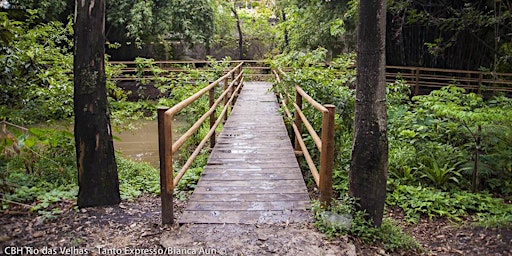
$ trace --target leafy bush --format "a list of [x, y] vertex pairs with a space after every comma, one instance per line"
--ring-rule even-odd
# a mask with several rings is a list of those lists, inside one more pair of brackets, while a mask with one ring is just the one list
[[140, 163], [132, 161], [122, 157], [116, 157], [118, 169], [120, 186], [120, 191], [122, 199], [130, 199], [138, 197], [143, 193], [158, 194], [160, 193], [160, 175], [158, 170], [146, 163]]
[[[401, 100], [402, 104], [398, 105], [390, 105], [388, 111], [389, 125], [390, 153], [399, 152], [399, 148], [408, 149], [410, 155], [414, 151], [415, 156], [409, 155], [407, 159], [390, 155], [390, 171], [393, 176], [403, 176], [404, 170], [411, 173], [419, 169], [418, 179], [427, 178], [423, 180], [446, 190], [455, 186], [461, 189], [468, 189], [475, 165], [479, 167], [477, 174], [480, 180], [480, 189], [488, 190], [505, 195], [509, 194], [512, 189], [508, 182], [512, 177], [511, 159], [512, 131], [512, 100], [502, 97], [497, 97], [485, 100], [480, 96], [472, 93], [466, 94], [463, 89], [452, 86], [447, 86], [428, 95], [415, 97], [409, 102]], [[474, 155], [478, 151], [480, 156], [478, 162]]]
[[390, 205], [399, 207], [403, 209], [407, 220], [411, 222], [416, 223], [422, 215], [428, 216], [429, 218], [440, 217], [446, 217], [451, 219], [460, 221], [470, 215], [474, 216], [475, 220], [481, 222], [501, 216], [512, 215], [512, 205], [504, 203], [503, 199], [493, 198], [490, 194], [484, 193], [480, 193], [476, 194], [463, 191], [444, 192], [434, 188], [417, 185], [407, 185], [391, 182], [388, 193], [387, 202]]
[[33, 24], [36, 16], [30, 15], [27, 22], [12, 21], [8, 19], [6, 13], [0, 13], [0, 20], [8, 24], [7, 29], [11, 39], [7, 44], [0, 48], [0, 70], [2, 74], [0, 78], [0, 118], [19, 124], [25, 124], [71, 117], [73, 113], [72, 109], [73, 103], [72, 99], [73, 85], [71, 74], [73, 62], [72, 49], [72, 25], [70, 21], [67, 25], [53, 21], [46, 24]]

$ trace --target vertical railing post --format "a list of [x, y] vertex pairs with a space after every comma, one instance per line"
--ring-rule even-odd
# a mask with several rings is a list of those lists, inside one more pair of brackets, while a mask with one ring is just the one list
[[[172, 151], [172, 131], [170, 118], [165, 115], [165, 112], [170, 108], [166, 107], [159, 107], [157, 111], [158, 121], [158, 131], [159, 151], [160, 167], [161, 207], [161, 214], [162, 224], [174, 224], [173, 207], [173, 190]], [[169, 169], [169, 162], [171, 163]]]
[[[234, 94], [232, 93], [235, 93], [235, 87], [236, 89], [238, 85], [238, 81], [234, 80], [236, 79], [236, 71], [232, 72], [232, 78], [231, 76], [232, 83], [232, 87], [230, 88], [230, 92], [229, 94], [230, 96]], [[234, 107], [235, 101], [234, 99], [232, 102], [231, 100], [231, 110]]]
[[[211, 109], [215, 102], [215, 87], [212, 87], [209, 91], [209, 109], [210, 107]], [[216, 120], [216, 112], [214, 109], [210, 115], [210, 130], [213, 126], [214, 127]], [[210, 148], [213, 148], [215, 145], [215, 139], [216, 137], [215, 130], [210, 138]]]
[[415, 92], [414, 94], [415, 96], [419, 95], [419, 81], [420, 73], [420, 69], [417, 67], [415, 70]]
[[481, 90], [483, 78], [483, 72], [479, 72], [478, 85], [477, 93], [480, 95], [481, 94]]
[[[228, 109], [230, 107], [228, 106], [227, 106], [230, 96], [230, 95], [228, 92], [224, 97], [224, 107], [225, 105]], [[228, 90], [228, 86], [229, 86], [228, 82], [228, 78], [225, 78], [224, 81], [224, 91]], [[226, 122], [228, 117], [229, 109], [225, 112], [224, 119], [224, 123]]]
[[[295, 111], [295, 115], [294, 122], [299, 132], [299, 134], [295, 134], [294, 147], [294, 151], [297, 152], [301, 151], [301, 149], [298, 138], [296, 137], [301, 136], [302, 136], [302, 121], [297, 111]], [[299, 109], [302, 110], [303, 104], [302, 99], [302, 95], [299, 94], [297, 90], [296, 91], [296, 99], [295, 101]]]
[[330, 205], [332, 197], [332, 178], [334, 162], [334, 150], [335, 146], [334, 139], [334, 129], [335, 107], [334, 105], [325, 105], [328, 111], [323, 113], [322, 128], [322, 133], [321, 137], [322, 143], [322, 147], [320, 155], [320, 170], [319, 177], [320, 175], [319, 184], [320, 199], [321, 204], [325, 207]]

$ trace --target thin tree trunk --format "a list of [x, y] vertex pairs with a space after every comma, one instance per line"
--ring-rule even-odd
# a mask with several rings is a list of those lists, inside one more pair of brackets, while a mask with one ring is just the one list
[[351, 159], [349, 189], [350, 195], [358, 199], [359, 209], [365, 211], [376, 226], [381, 226], [386, 195], [386, 186], [388, 162], [387, 123], [385, 84], [385, 43], [386, 21], [386, 0], [361, 0], [359, 12], [357, 62], [357, 78], [354, 140]]
[[244, 59], [243, 44], [243, 33], [241, 28], [241, 24], [239, 16], [236, 10], [236, 6], [232, 6], [232, 11], [235, 17], [237, 29], [239, 37], [238, 42], [239, 60], [243, 60]]
[[[284, 45], [282, 51], [283, 52], [288, 48], [289, 44], [289, 35], [287, 25], [285, 25], [284, 32]], [[283, 23], [286, 23], [286, 14], [284, 10], [282, 12], [282, 17]]]
[[74, 89], [75, 137], [78, 173], [79, 192], [78, 197], [78, 206], [83, 207], [118, 204], [120, 200], [119, 186], [117, 168], [114, 153], [110, 122], [108, 114], [105, 70], [104, 66], [105, 42], [104, 32], [105, 20], [105, 0], [75, 0], [76, 9], [74, 30], [75, 34], [74, 79]]

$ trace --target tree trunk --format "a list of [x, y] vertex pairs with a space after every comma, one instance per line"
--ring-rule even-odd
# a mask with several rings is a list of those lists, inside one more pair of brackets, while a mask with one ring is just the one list
[[386, 0], [361, 0], [359, 12], [357, 62], [357, 76], [355, 121], [354, 140], [351, 159], [349, 190], [351, 196], [357, 198], [359, 204], [358, 208], [365, 211], [376, 226], [381, 226], [386, 195], [386, 186], [388, 162], [387, 124], [386, 101], [385, 72], [385, 44], [386, 22]]
[[119, 184], [108, 111], [105, 70], [104, 66], [105, 40], [104, 34], [105, 12], [105, 0], [75, 0], [76, 8], [74, 29], [75, 33], [74, 72], [74, 89], [75, 137], [78, 173], [79, 192], [78, 197], [78, 206], [83, 207], [118, 204], [120, 201]]
[[240, 19], [236, 10], [236, 6], [232, 6], [232, 11], [235, 17], [237, 29], [239, 37], [238, 42], [239, 60], [243, 60], [244, 59], [243, 46], [243, 33], [241, 29], [241, 24]]
[[[285, 25], [284, 30], [284, 47], [283, 45], [282, 52], [283, 52], [288, 48], [289, 44], [289, 35], [287, 27], [287, 25]], [[284, 10], [282, 12], [282, 22], [286, 24], [286, 14]]]

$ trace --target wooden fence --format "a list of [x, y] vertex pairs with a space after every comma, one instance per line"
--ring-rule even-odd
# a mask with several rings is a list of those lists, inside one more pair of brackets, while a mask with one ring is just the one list
[[[476, 71], [432, 68], [401, 66], [386, 66], [386, 79], [388, 83], [392, 83], [398, 78], [404, 79], [411, 87], [411, 91], [413, 95], [417, 95], [452, 84], [457, 84], [458, 86], [479, 94], [497, 92], [512, 93], [512, 73], [503, 73]], [[211, 62], [207, 60], [196, 60], [194, 61], [154, 61], [153, 64], [165, 71], [160, 76], [168, 76], [173, 72], [188, 72], [192, 69], [201, 69], [204, 71], [214, 71], [207, 65]], [[273, 76], [271, 69], [265, 60], [248, 60], [243, 62], [245, 63], [245, 76], [252, 80], [266, 80]], [[113, 64], [123, 64], [125, 67], [121, 69], [121, 74], [113, 79], [120, 81], [136, 81], [136, 79], [156, 79], [154, 75], [149, 74], [150, 69], [144, 69], [148, 74], [141, 77], [136, 77], [138, 69], [135, 61], [109, 61]], [[221, 61], [220, 62], [238, 63], [241, 61]]]
[[512, 93], [512, 73], [502, 73], [475, 71], [445, 69], [401, 66], [386, 66], [386, 79], [388, 83], [392, 83], [398, 78], [404, 79], [411, 87], [411, 92], [415, 95], [421, 94], [423, 89], [429, 91], [443, 87], [450, 84], [454, 84], [469, 91], [480, 94], [497, 92]]
[[[112, 78], [117, 81], [123, 81], [134, 82], [138, 79], [143, 79], [147, 80], [160, 79], [163, 77], [171, 77], [171, 73], [189, 72], [195, 69], [199, 69], [205, 72], [212, 71], [210, 72], [216, 71], [209, 66], [212, 61], [205, 60], [183, 61], [176, 61], [153, 61], [152, 64], [159, 68], [163, 72], [156, 76], [153, 74], [151, 68], [146, 67], [144, 68], [138, 68], [136, 61], [110, 61], [109, 63], [116, 65], [122, 65], [121, 72], [122, 73]], [[266, 80], [272, 76], [270, 65], [266, 65], [264, 60], [244, 60], [244, 76], [252, 80]], [[243, 61], [221, 61], [218, 63], [224, 63], [237, 64]], [[224, 72], [228, 72], [231, 69], [227, 68]]]

